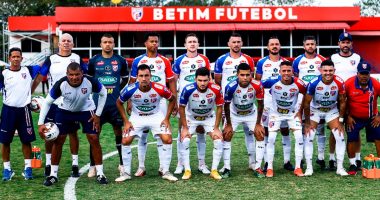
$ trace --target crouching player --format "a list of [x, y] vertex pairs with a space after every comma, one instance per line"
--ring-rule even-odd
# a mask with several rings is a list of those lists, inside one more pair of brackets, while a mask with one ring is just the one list
[[[251, 69], [249, 65], [245, 63], [240, 63], [237, 68], [237, 75], [238, 79], [233, 80], [226, 86], [224, 99], [225, 101], [224, 108], [226, 119], [226, 124], [223, 131], [224, 147], [224, 171], [221, 177], [226, 178], [230, 176], [231, 164], [230, 166], [231, 148], [231, 142], [233, 135], [239, 124], [246, 125], [249, 129], [249, 131], [253, 132], [257, 141], [256, 144], [256, 158], [259, 157], [263, 158], [265, 145], [264, 140], [264, 135], [265, 131], [261, 123], [261, 119], [263, 111], [263, 107], [264, 90], [260, 82], [256, 80], [252, 80]], [[260, 164], [258, 168], [251, 166], [255, 171], [255, 175], [259, 177], [264, 177], [263, 173], [260, 169]], [[256, 99], [258, 103], [258, 109], [256, 108], [255, 101]], [[245, 137], [254, 137], [251, 133]]]
[[[324, 119], [332, 131], [333, 134], [336, 141], [337, 167], [336, 173], [339, 175], [344, 176], [348, 175], [343, 166], [343, 162], [345, 150], [344, 132], [343, 123], [342, 125], [346, 104], [346, 98], [343, 80], [339, 76], [334, 75], [335, 71], [334, 64], [331, 60], [326, 60], [321, 63], [321, 74], [310, 82], [307, 87], [307, 93], [304, 99], [305, 130], [305, 157], [307, 165], [307, 168], [305, 172], [305, 176], [311, 176], [313, 173], [312, 161], [313, 149], [313, 142], [317, 127], [320, 120]], [[338, 102], [339, 99], [339, 109], [337, 108]]]
[[[170, 130], [170, 117], [175, 105], [175, 97], [168, 88], [158, 83], [151, 82], [151, 71], [149, 65], [143, 64], [137, 68], [137, 80], [139, 81], [125, 87], [121, 92], [116, 104], [124, 123], [122, 145], [122, 156], [124, 167], [124, 171], [121, 176], [115, 179], [116, 182], [122, 182], [131, 178], [131, 163], [132, 159], [131, 144], [135, 137], [141, 137], [144, 130], [150, 129], [155, 139], [159, 140], [158, 143], [162, 143], [162, 150], [163, 154], [160, 156], [160, 166], [162, 166], [162, 178], [171, 181], [177, 181], [178, 179], [169, 172], [169, 168], [172, 155], [172, 138]], [[168, 110], [165, 116], [160, 110], [160, 101], [162, 98], [169, 99]], [[123, 104], [123, 103], [130, 100], [132, 104], [132, 110], [130, 118], [127, 118]]]
[[[101, 184], [106, 184], [109, 182], [103, 172], [102, 155], [102, 151], [99, 139], [98, 133], [100, 130], [100, 116], [103, 110], [106, 101], [107, 95], [106, 89], [104, 87], [98, 80], [88, 76], [83, 75], [83, 71], [78, 63], [72, 62], [67, 67], [66, 77], [64, 77], [55, 83], [49, 94], [46, 98], [45, 103], [41, 110], [38, 122], [39, 129], [38, 130], [41, 138], [44, 138], [44, 134], [47, 130], [44, 121], [52, 103], [58, 98], [62, 96], [63, 98], [62, 103], [58, 107], [55, 120], [60, 132], [58, 138], [54, 142], [54, 147], [52, 151], [52, 156], [51, 161], [52, 165], [50, 174], [44, 182], [44, 186], [50, 186], [58, 181], [58, 168], [62, 153], [62, 148], [68, 134], [76, 133], [77, 129], [77, 122], [81, 123], [83, 130], [86, 135], [87, 139], [92, 147], [92, 153], [94, 158], [97, 175], [97, 182]], [[98, 105], [96, 107], [91, 95], [93, 93], [98, 93], [99, 95]]]
[[[218, 180], [222, 179], [217, 170], [223, 151], [222, 133], [219, 129], [222, 113], [222, 107], [224, 102], [220, 87], [216, 84], [210, 83], [210, 71], [206, 68], [197, 68], [195, 75], [196, 82], [190, 84], [185, 87], [181, 94], [179, 111], [182, 124], [181, 138], [182, 142], [182, 157], [185, 170], [182, 180], [187, 180], [191, 178], [190, 157], [189, 159], [190, 152], [189, 148], [190, 144], [191, 135], [196, 133], [196, 128], [202, 125], [206, 133], [208, 133], [214, 142], [212, 168], [210, 176], [215, 179]], [[216, 115], [214, 109], [215, 105], [217, 106], [216, 111]]]
[[295, 156], [296, 166], [294, 172], [295, 176], [304, 176], [304, 175], [300, 166], [303, 155], [303, 139], [301, 122], [302, 110], [302, 105], [298, 112], [297, 109], [297, 104], [298, 94], [301, 93], [304, 95], [306, 91], [306, 87], [301, 80], [293, 76], [293, 71], [292, 64], [288, 61], [283, 61], [280, 65], [280, 76], [275, 78], [269, 78], [262, 83], [265, 88], [270, 88], [270, 92], [272, 96], [272, 106], [270, 107], [269, 118], [269, 131], [267, 149], [268, 164], [267, 177], [273, 177], [273, 164], [275, 149], [275, 144], [277, 132], [280, 128], [280, 124], [284, 121], [288, 123], [289, 128], [293, 131], [295, 138]]

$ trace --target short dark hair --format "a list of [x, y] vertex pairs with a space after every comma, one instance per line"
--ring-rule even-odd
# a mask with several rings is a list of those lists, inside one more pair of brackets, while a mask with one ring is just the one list
[[314, 40], [316, 43], [316, 39], [315, 36], [311, 35], [307, 35], [309, 36], [304, 36], [303, 42], [305, 42], [307, 40]]
[[249, 64], [245, 63], [240, 63], [237, 67], [237, 72], [238, 74], [240, 70], [251, 70], [251, 66], [250, 68]]
[[238, 33], [236, 32], [232, 32], [232, 33], [229, 38], [230, 39], [232, 37], [241, 37], [239, 38], [243, 37]]
[[22, 54], [22, 50], [21, 49], [17, 47], [14, 47], [9, 50], [9, 54], [7, 55], [11, 56], [11, 53], [15, 51], [21, 52], [20, 53], [21, 56]]
[[137, 71], [137, 75], [139, 71], [142, 71], [148, 69], [150, 74], [151, 72], [151, 71], [150, 67], [146, 64], [142, 64], [138, 66]]
[[207, 68], [203, 67], [199, 68], [198, 68], [195, 73], [195, 77], [200, 76], [210, 76], [210, 72]]
[[76, 62], [71, 62], [67, 67], [67, 72], [69, 70], [73, 70], [74, 71], [79, 69], [81, 72], [83, 70], [80, 64]]
[[189, 37], [196, 37], [199, 41], [199, 39], [195, 33], [188, 33], [185, 37], [185, 42], [186, 44], [186, 39]]
[[288, 66], [292, 66], [292, 63], [289, 61], [283, 61], [280, 63], [280, 67], [284, 65]]
[[277, 35], [273, 35], [271, 36], [270, 36], [268, 40], [268, 44], [269, 44], [269, 40], [274, 39], [278, 39], [279, 40], [278, 36]]
[[320, 66], [321, 69], [323, 66], [333, 66], [335, 68], [333, 61], [330, 59], [329, 59], [322, 61], [322, 62]]
[[155, 36], [159, 38], [160, 37], [158, 33], [156, 32], [149, 32], [145, 34], [144, 37], [144, 41], [147, 41], [149, 37], [155, 37]]
[[112, 34], [106, 33], [101, 36], [103, 37], [110, 38], [114, 38]]

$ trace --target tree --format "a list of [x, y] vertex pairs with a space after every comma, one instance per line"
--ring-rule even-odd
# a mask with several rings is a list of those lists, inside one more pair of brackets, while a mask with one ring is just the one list
[[171, 0], [164, 5], [167, 6], [223, 6], [232, 5], [233, 0]]
[[379, 4], [380, 6], [380, 0], [362, 0], [356, 4], [353, 4], [356, 6], [360, 6], [361, 10], [361, 15], [364, 16], [373, 16], [380, 15], [380, 9]]
[[314, 5], [315, 1], [313, 0], [253, 0], [252, 3], [253, 6], [309, 6]]

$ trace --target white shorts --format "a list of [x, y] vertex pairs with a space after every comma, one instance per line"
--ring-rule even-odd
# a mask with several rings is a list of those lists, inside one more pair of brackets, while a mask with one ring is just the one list
[[167, 101], [165, 98], [162, 98], [160, 101], [160, 106], [159, 104], [160, 108], [160, 109], [164, 116], [166, 116], [168, 108]]
[[188, 126], [190, 134], [196, 134], [196, 130], [197, 126], [202, 125], [206, 133], [212, 132], [214, 128], [215, 122], [216, 117], [214, 115], [210, 117], [198, 117], [187, 115], [186, 117]]
[[289, 126], [288, 127], [294, 130], [302, 130], [302, 125], [301, 120], [297, 117], [295, 117], [295, 114], [291, 115], [285, 115], [271, 114], [269, 117], [268, 130], [271, 131], [278, 131], [283, 123], [285, 123]]
[[255, 111], [255, 114], [241, 117], [242, 116], [238, 116], [231, 114], [231, 122], [233, 130], [233, 131], [237, 131], [236, 130], [239, 124], [246, 125], [249, 129], [249, 130], [253, 132], [255, 128], [257, 119], [257, 114]]
[[130, 131], [129, 136], [135, 136], [140, 138], [142, 135], [144, 130], [151, 130], [152, 133], [155, 139], [156, 138], [160, 137], [157, 135], [162, 134], [171, 134], [170, 130], [169, 129], [161, 128], [161, 122], [164, 120], [165, 116], [160, 112], [154, 113], [156, 114], [145, 116], [141, 116], [137, 114], [132, 114], [132, 115], [129, 120], [132, 124], [134, 129]]
[[[262, 116], [261, 122], [264, 127], [268, 127], [269, 121], [269, 117], [270, 107], [264, 107], [264, 110]], [[280, 128], [287, 128], [289, 127], [287, 123], [286, 122], [283, 122], [280, 124]]]
[[325, 119], [326, 123], [328, 123], [334, 119], [338, 118], [339, 116], [339, 112], [337, 108], [332, 109], [327, 111], [325, 108], [323, 111], [321, 109], [317, 109], [311, 108], [310, 111], [310, 120], [314, 121], [315, 122], [319, 123], [321, 119]]

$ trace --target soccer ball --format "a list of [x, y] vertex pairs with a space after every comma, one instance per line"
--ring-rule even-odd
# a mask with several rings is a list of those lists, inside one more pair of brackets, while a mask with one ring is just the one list
[[45, 140], [48, 141], [52, 141], [56, 139], [58, 137], [59, 133], [59, 129], [55, 123], [51, 122], [47, 122], [46, 124], [45, 122], [45, 125], [48, 130], [48, 131], [44, 133], [45, 135]]
[[41, 109], [43, 104], [44, 104], [45, 99], [41, 96], [36, 96], [32, 98], [30, 106], [32, 111], [35, 112], [39, 113]]

